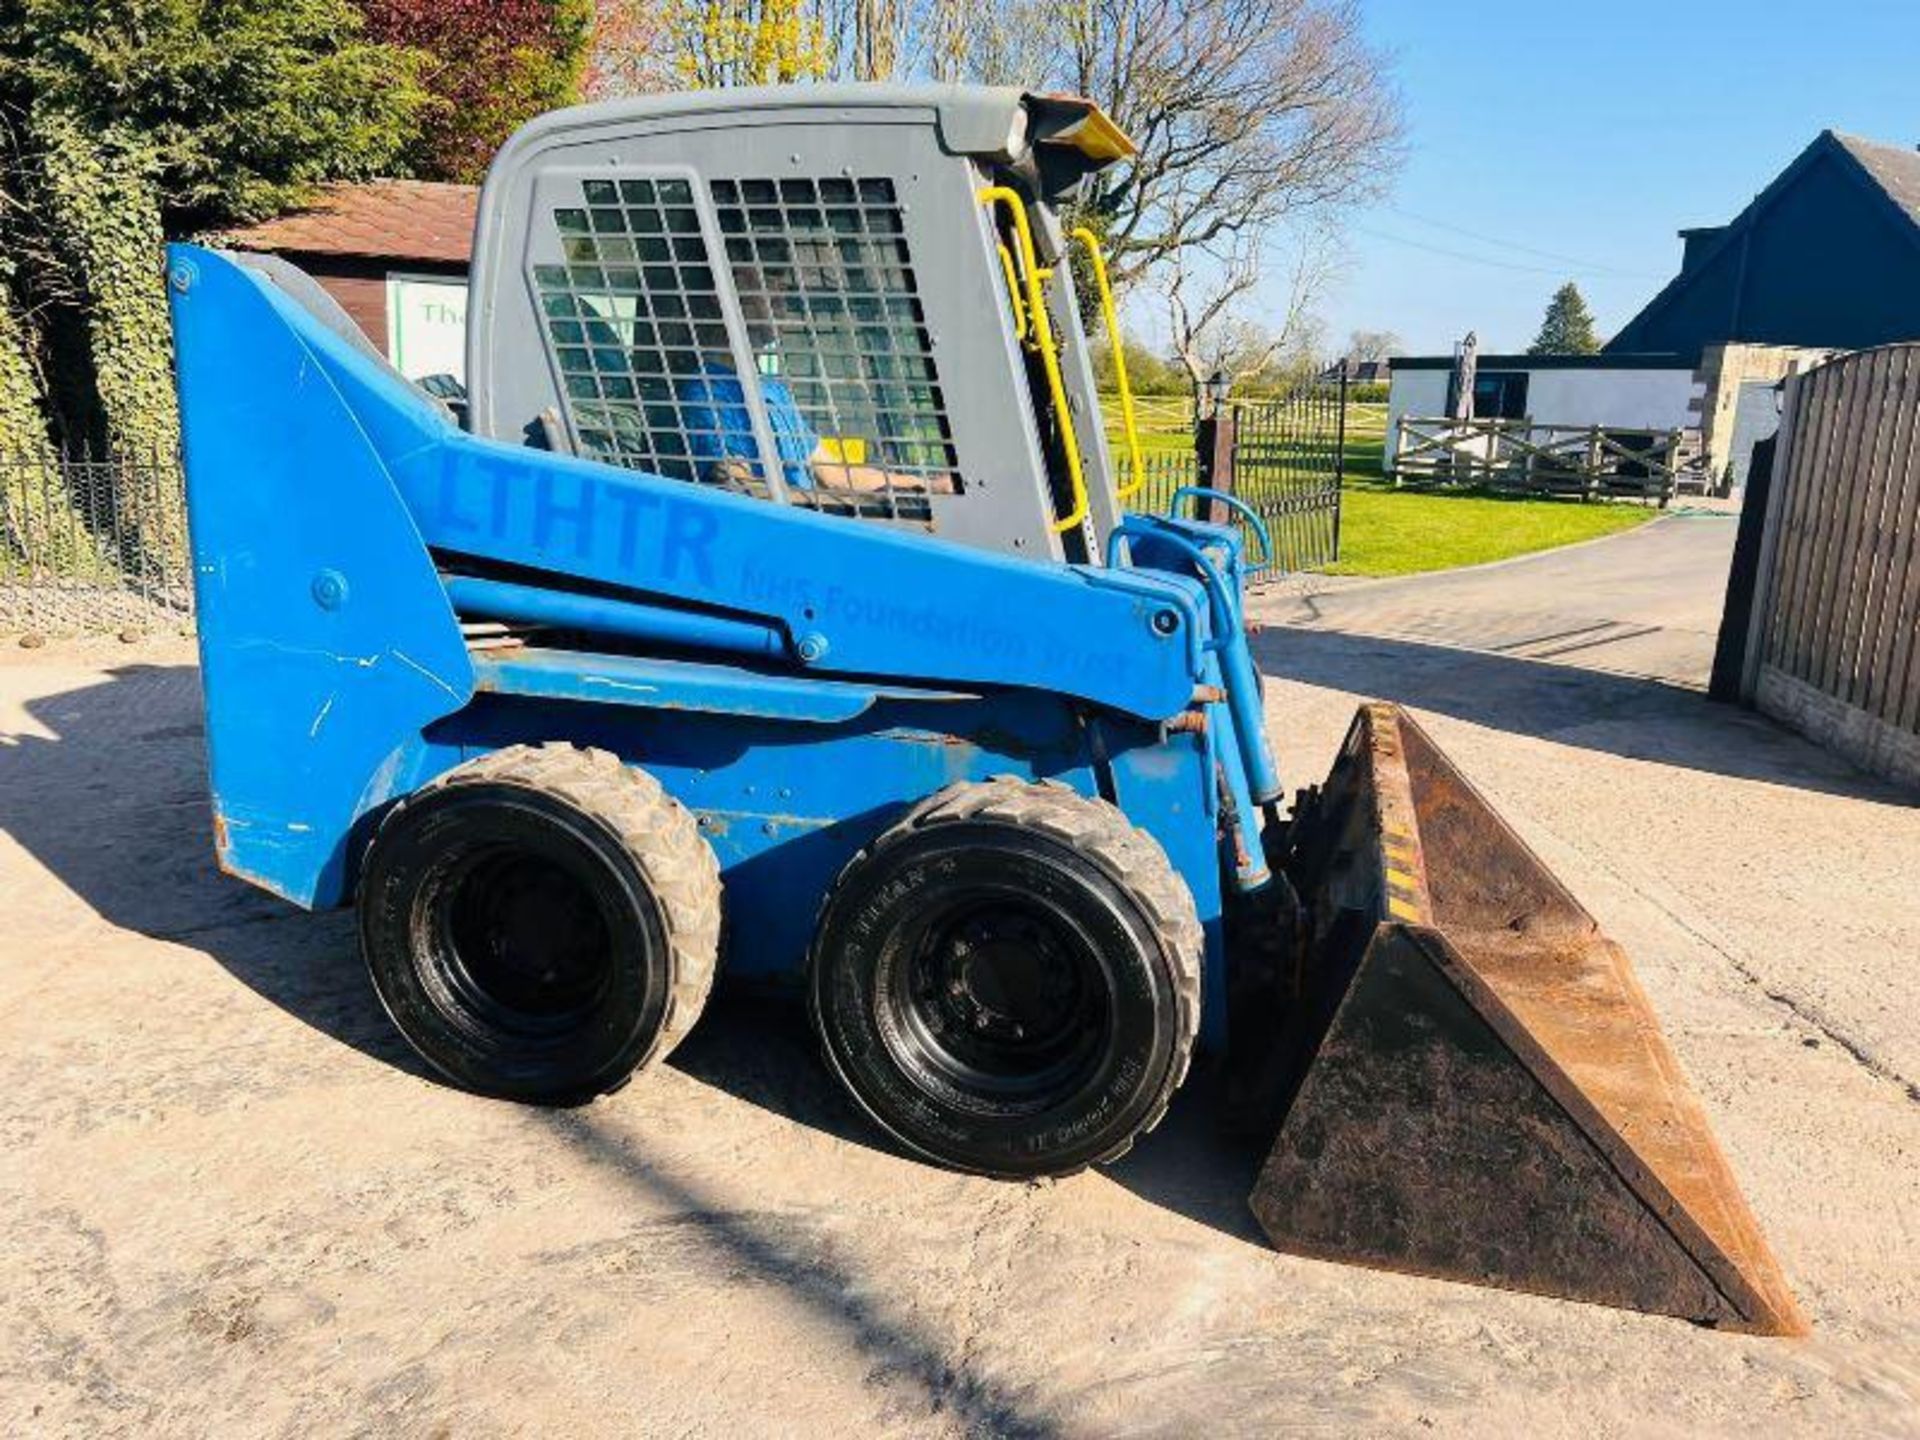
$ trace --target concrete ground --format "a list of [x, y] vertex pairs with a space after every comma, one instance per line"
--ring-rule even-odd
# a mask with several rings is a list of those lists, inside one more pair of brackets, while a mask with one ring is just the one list
[[[31, 1435], [129, 1433], [1129, 1435], [1355, 1433], [1598, 1435], [1920, 1433], [1920, 901], [1920, 809], [1779, 730], [1675, 686], [1589, 668], [1608, 645], [1525, 660], [1564, 619], [1704, 635], [1715, 577], [1631, 584], [1679, 546], [1720, 543], [1677, 519], [1589, 549], [1463, 576], [1345, 589], [1309, 628], [1269, 629], [1261, 639], [1273, 729], [1294, 780], [1319, 775], [1359, 695], [1408, 704], [1627, 948], [1814, 1325], [1805, 1341], [1753, 1340], [1620, 1312], [1294, 1259], [1264, 1248], [1243, 1209], [1253, 1158], [1217, 1140], [1204, 1081], [1122, 1165], [1053, 1185], [1012, 1186], [951, 1176], [892, 1154], [833, 1091], [792, 1008], [723, 998], [666, 1068], [621, 1095], [575, 1112], [541, 1112], [473, 1099], [428, 1080], [388, 1027], [357, 964], [348, 918], [298, 914], [217, 875], [209, 858], [195, 675], [185, 647], [62, 646], [0, 658], [0, 1432]], [[1574, 593], [1567, 568], [1612, 567], [1621, 588]], [[1465, 649], [1513, 639], [1523, 604], [1541, 633], [1519, 647]]]
[[1322, 589], [1329, 582], [1314, 576], [1289, 586], [1261, 608], [1267, 621], [1308, 628], [1384, 636], [1428, 644], [1467, 647], [1519, 658], [1551, 660], [1604, 671], [1703, 687], [1710, 669], [1736, 527], [1734, 515], [1702, 511], [1664, 517], [1630, 534], [1632, 543], [1615, 545], [1616, 536], [1491, 565]]

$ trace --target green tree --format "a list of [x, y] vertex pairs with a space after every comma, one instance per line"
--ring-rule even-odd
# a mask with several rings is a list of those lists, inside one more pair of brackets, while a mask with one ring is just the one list
[[156, 175], [161, 161], [144, 139], [117, 127], [95, 137], [66, 114], [48, 111], [37, 114], [29, 131], [38, 148], [38, 173], [30, 194], [56, 256], [86, 315], [86, 344], [103, 436], [111, 453], [144, 456], [169, 455], [178, 447], [179, 433], [172, 378], [169, 314], [160, 273], [164, 240]]
[[418, 52], [367, 40], [352, 0], [11, 0], [12, 19], [0, 31], [0, 103], [17, 115], [56, 113], [70, 118], [85, 134], [136, 136], [155, 156], [154, 181], [170, 230], [261, 218], [298, 203], [317, 181], [390, 173], [411, 141], [423, 101]]
[[1547, 307], [1540, 330], [1527, 353], [1534, 355], [1584, 355], [1599, 352], [1600, 342], [1595, 332], [1593, 318], [1579, 289], [1571, 280], [1557, 289]]
[[[1136, 395], [1186, 395], [1190, 389], [1186, 375], [1138, 340], [1129, 338], [1125, 342], [1124, 353], [1130, 386]], [[1117, 376], [1111, 347], [1103, 338], [1092, 345], [1091, 358], [1097, 387], [1103, 391], [1117, 390]]]
[[55, 566], [64, 573], [86, 573], [98, 567], [99, 548], [69, 494], [50, 480], [57, 475], [57, 455], [48, 433], [44, 390], [37, 360], [34, 332], [17, 297], [18, 266], [7, 243], [6, 227], [0, 227], [0, 456], [6, 457], [8, 468], [0, 473], [0, 577], [25, 562]]
[[[0, 32], [0, 199], [7, 256], [0, 322], [0, 440], [16, 458], [49, 460], [51, 437], [100, 443], [114, 456], [168, 455], [178, 442], [161, 250], [164, 234], [258, 218], [299, 203], [319, 180], [378, 174], [400, 161], [423, 100], [415, 52], [366, 41], [352, 0], [7, 0]], [[183, 519], [165, 497], [142, 508], [135, 526], [113, 525], [121, 562], [181, 551]], [[106, 538], [89, 538], [74, 518], [104, 516], [94, 496], [42, 496], [39, 515], [18, 509], [3, 518], [97, 551]], [[23, 547], [39, 556], [50, 550], [26, 533]]]

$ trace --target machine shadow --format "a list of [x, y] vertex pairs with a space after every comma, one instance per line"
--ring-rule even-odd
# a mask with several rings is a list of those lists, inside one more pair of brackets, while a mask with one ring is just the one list
[[1758, 713], [1712, 701], [1702, 693], [1663, 682], [1545, 662], [1390, 638], [1269, 625], [1253, 637], [1254, 658], [1266, 675], [1450, 716], [1485, 727], [1603, 753], [1737, 778], [1904, 806], [1914, 804], [1913, 794], [1870, 776]]
[[[219, 872], [213, 861], [197, 671], [192, 665], [134, 665], [111, 671], [107, 679], [30, 701], [27, 712], [36, 729], [0, 738], [0, 826], [103, 918], [118, 927], [202, 952], [264, 1000], [339, 1043], [408, 1074], [432, 1078], [381, 1009], [359, 957], [351, 914], [303, 912]], [[893, 1154], [901, 1153], [849, 1100], [822, 1062], [797, 988], [723, 982], [700, 1023], [668, 1061], [674, 1069], [756, 1107], [853, 1145]], [[1201, 1063], [1160, 1126], [1104, 1174], [1142, 1199], [1254, 1244], [1261, 1238], [1245, 1202], [1265, 1148], [1236, 1140], [1219, 1122], [1223, 1084], [1212, 1066]]]
[[427, 1073], [383, 1013], [360, 961], [350, 914], [305, 912], [220, 872], [215, 864], [197, 668], [191, 665], [133, 665], [111, 670], [103, 681], [29, 701], [28, 718], [53, 738], [30, 731], [0, 737], [0, 830], [4, 830], [106, 921], [122, 929], [204, 952], [250, 990], [300, 1021], [365, 1055], [414, 1075]]
[[1128, 1154], [1104, 1169], [1103, 1174], [1142, 1200], [1236, 1239], [1265, 1248], [1267, 1243], [1249, 1207], [1249, 1197], [1273, 1137], [1250, 1136], [1239, 1132], [1223, 1118], [1230, 1113], [1224, 1067], [1216, 1060], [1204, 1056], [1195, 1065], [1158, 1128], [1141, 1138]]
[[[111, 671], [106, 679], [28, 702], [29, 729], [0, 736], [0, 827], [104, 919], [120, 928], [203, 952], [263, 999], [337, 1042], [410, 1074], [428, 1075], [383, 1013], [360, 962], [350, 915], [303, 912], [220, 873], [213, 863], [197, 670], [189, 665], [134, 665]], [[1060, 1433], [1059, 1423], [1021, 1391], [1000, 1386], [880, 1297], [888, 1293], [811, 1240], [757, 1211], [742, 1212], [648, 1157], [645, 1138], [623, 1132], [617, 1107], [532, 1112], [572, 1151], [680, 1215], [738, 1270], [782, 1288], [871, 1359], [874, 1377], [899, 1376], [923, 1392], [931, 1411], [956, 1416], [967, 1432], [1042, 1438]], [[708, 1084], [853, 1143], [879, 1146], [881, 1137], [842, 1099], [812, 1051], [804, 1010], [794, 998], [723, 993], [670, 1063]]]
[[[33, 728], [0, 737], [0, 826], [102, 918], [122, 929], [203, 952], [264, 1000], [341, 1044], [411, 1075], [431, 1076], [385, 1015], [361, 962], [351, 913], [304, 911], [219, 872], [214, 860], [197, 667], [134, 665], [110, 671], [106, 679], [28, 702]], [[819, 1059], [798, 991], [723, 983], [700, 1023], [668, 1063], [716, 1089], [852, 1143], [888, 1151], [886, 1138], [847, 1102]]]
[[789, 1224], [772, 1208], [739, 1209], [706, 1193], [701, 1186], [651, 1157], [645, 1139], [622, 1130], [609, 1111], [590, 1108], [545, 1112], [548, 1128], [582, 1159], [619, 1179], [637, 1194], [667, 1208], [725, 1260], [725, 1271], [779, 1287], [808, 1313], [836, 1328], [871, 1363], [866, 1382], [871, 1386], [899, 1377], [915, 1385], [925, 1396], [932, 1415], [950, 1415], [962, 1434], [1042, 1440], [1068, 1431], [1046, 1405], [983, 1374], [975, 1364], [917, 1322], [907, 1305], [889, 1299], [892, 1288], [854, 1270], [843, 1256], [803, 1227]]

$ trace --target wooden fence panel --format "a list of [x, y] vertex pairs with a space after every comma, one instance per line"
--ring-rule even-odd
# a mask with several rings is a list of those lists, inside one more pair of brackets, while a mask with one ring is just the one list
[[1665, 505], [1683, 482], [1705, 488], [1696, 432], [1680, 430], [1623, 430], [1594, 425], [1554, 425], [1522, 419], [1402, 416], [1398, 419], [1388, 467], [1395, 486], [1479, 487], [1507, 492], [1576, 498], [1636, 498]]
[[1909, 347], [1892, 353], [1894, 369], [1883, 412], [1877, 422], [1877, 441], [1872, 461], [1867, 502], [1863, 507], [1854, 554], [1853, 593], [1842, 632], [1842, 687], [1837, 693], [1850, 705], [1868, 709], [1872, 677], [1872, 657], [1884, 623], [1891, 573], [1888, 562], [1890, 530], [1906, 472], [1905, 458], [1919, 407], [1899, 405], [1898, 398], [1920, 381], [1920, 353]]
[[1831, 443], [1831, 427], [1823, 424], [1835, 375], [1818, 369], [1804, 378], [1794, 393], [1791, 414], [1783, 416], [1783, 431], [1790, 422], [1807, 437], [1797, 443], [1784, 443], [1775, 458], [1780, 477], [1776, 484], [1779, 531], [1767, 577], [1774, 592], [1773, 602], [1760, 618], [1766, 630], [1766, 655], [1782, 654], [1791, 646], [1794, 623], [1801, 614], [1806, 550], [1805, 540], [1809, 487], [1805, 476], [1819, 466], [1821, 445]]
[[1748, 701], [1842, 750], [1871, 770], [1920, 783], [1920, 345], [1900, 345], [1849, 354], [1809, 372], [1790, 385], [1764, 538], [1744, 692]]
[[1920, 730], [1920, 416], [1910, 415], [1898, 497], [1894, 502], [1886, 537], [1887, 577], [1882, 586], [1882, 608], [1868, 681], [1866, 703], [1871, 712], [1892, 715], [1896, 696], [1904, 684], [1908, 709], [1895, 720], [1896, 724]]
[[1821, 560], [1820, 609], [1809, 637], [1805, 679], [1825, 694], [1840, 696], [1844, 678], [1839, 672], [1841, 634], [1853, 600], [1853, 564], [1857, 555], [1860, 519], [1867, 506], [1873, 471], [1873, 455], [1881, 437], [1889, 383], [1888, 362], [1893, 352], [1878, 349], [1867, 353], [1854, 405], [1850, 411], [1839, 471], [1831, 477], [1834, 511], [1825, 527]]

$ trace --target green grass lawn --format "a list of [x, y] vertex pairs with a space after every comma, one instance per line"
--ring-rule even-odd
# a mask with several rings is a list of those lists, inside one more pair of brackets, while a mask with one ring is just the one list
[[1645, 523], [1660, 512], [1648, 506], [1627, 502], [1586, 502], [1501, 496], [1481, 493], [1397, 490], [1380, 478], [1384, 446], [1385, 406], [1349, 418], [1342, 510], [1341, 555], [1328, 573], [1371, 576], [1395, 576], [1490, 562], [1617, 533]]
[[[1609, 535], [1646, 523], [1660, 512], [1648, 506], [1627, 502], [1587, 502], [1509, 497], [1482, 493], [1397, 490], [1381, 479], [1386, 406], [1357, 404], [1349, 409], [1341, 529], [1341, 556], [1328, 573], [1365, 576], [1395, 576], [1490, 562]], [[1191, 432], [1177, 425], [1178, 415], [1142, 413], [1141, 447], [1148, 457], [1191, 452]], [[1125, 452], [1117, 416], [1109, 415], [1109, 439], [1116, 456]]]
[[1614, 534], [1647, 522], [1660, 512], [1650, 507], [1626, 502], [1587, 502], [1533, 499], [1463, 493], [1417, 493], [1350, 478], [1342, 494], [1341, 555], [1327, 572], [1346, 575], [1394, 576], [1489, 562]]

